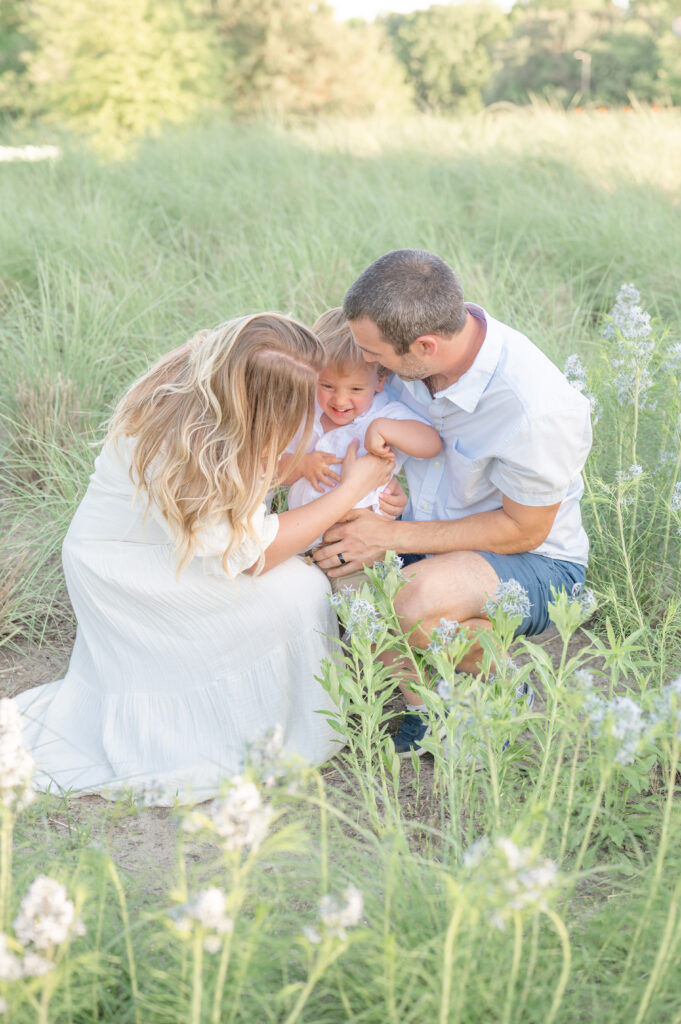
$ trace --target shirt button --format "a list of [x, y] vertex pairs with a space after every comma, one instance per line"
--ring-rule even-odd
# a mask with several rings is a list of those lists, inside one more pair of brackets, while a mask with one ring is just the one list
[[437, 468], [439, 468], [441, 464], [440, 460], [438, 460], [434, 462], [434, 466]]

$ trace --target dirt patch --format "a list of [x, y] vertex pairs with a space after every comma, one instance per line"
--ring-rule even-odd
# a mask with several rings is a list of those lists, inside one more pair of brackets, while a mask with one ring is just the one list
[[58, 643], [37, 648], [28, 648], [21, 650], [12, 650], [6, 647], [0, 647], [0, 696], [12, 696], [38, 685], [60, 679], [64, 676], [67, 668], [73, 641], [71, 636]]
[[[133, 887], [149, 898], [167, 894], [177, 864], [177, 817], [170, 808], [145, 808], [115, 804], [95, 795], [54, 801], [41, 822], [57, 840], [70, 837], [75, 843], [96, 842], [107, 848]], [[65, 640], [51, 646], [12, 651], [0, 647], [0, 696], [11, 696], [38, 685], [62, 678], [68, 665], [71, 643]], [[418, 782], [410, 759], [404, 759], [401, 766], [401, 790], [405, 795], [404, 817], [415, 825], [420, 821], [425, 826], [436, 824], [432, 797], [433, 763], [430, 755], [421, 759]], [[348, 792], [340, 759], [333, 759], [323, 770], [328, 791]], [[557, 665], [563, 643], [553, 627], [535, 640]], [[570, 641], [569, 656], [573, 655], [589, 641], [580, 629]], [[209, 855], [198, 849], [188, 856], [196, 862]], [[395, 711], [399, 711], [400, 697], [395, 697]], [[514, 659], [521, 664], [527, 657], [520, 655]], [[537, 693], [539, 709], [542, 695]]]

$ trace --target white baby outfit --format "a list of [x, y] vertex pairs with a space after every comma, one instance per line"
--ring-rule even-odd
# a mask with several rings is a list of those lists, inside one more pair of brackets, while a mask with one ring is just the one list
[[[129, 473], [133, 442], [122, 438], [115, 444], [108, 442], [97, 459], [90, 485], [73, 519], [63, 545], [64, 572], [79, 627], [66, 678], [25, 692], [14, 698], [23, 714], [24, 738], [38, 765], [37, 788], [112, 795], [122, 788], [152, 790], [152, 803], [162, 804], [214, 796], [222, 779], [241, 771], [247, 746], [279, 725], [285, 750], [318, 764], [338, 750], [338, 737], [322, 713], [334, 706], [317, 680], [322, 659], [334, 653], [337, 621], [328, 601], [329, 586], [324, 573], [296, 557], [257, 577], [243, 573], [260, 556], [259, 544], [246, 540], [230, 558], [231, 580], [219, 561], [231, 531], [226, 521], [201, 532], [196, 556], [178, 576], [167, 524], [154, 505], [145, 518], [146, 494], [136, 497]], [[263, 504], [252, 520], [264, 549], [276, 536], [279, 517], [267, 514]]]
[[[337, 455], [340, 464], [353, 440], [359, 439], [358, 457], [367, 454], [364, 442], [366, 432], [371, 422], [379, 417], [397, 420], [412, 420], [428, 424], [428, 420], [399, 401], [389, 398], [385, 392], [377, 392], [374, 397], [369, 408], [350, 423], [339, 426], [325, 432], [321, 421], [322, 411], [319, 405], [316, 406], [312, 436], [307, 452], [315, 450]], [[307, 504], [321, 495], [306, 478], [302, 477], [291, 485], [288, 494], [288, 508], [294, 509]], [[385, 485], [373, 490], [356, 504], [356, 508], [371, 508], [379, 513], [379, 496]], [[395, 473], [399, 472], [408, 455], [395, 448]], [[299, 433], [287, 450], [295, 451], [299, 438]], [[323, 485], [324, 492], [331, 489]], [[321, 541], [321, 536], [315, 543]]]

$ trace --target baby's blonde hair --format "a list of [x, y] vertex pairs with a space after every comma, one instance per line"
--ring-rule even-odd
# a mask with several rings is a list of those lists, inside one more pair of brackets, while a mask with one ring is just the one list
[[[347, 319], [341, 307], [334, 307], [322, 313], [313, 326], [312, 330], [319, 339], [324, 349], [324, 366], [332, 369], [341, 374], [351, 373], [359, 368], [366, 369], [370, 365], [365, 361], [361, 350], [355, 341]], [[388, 371], [382, 367], [376, 366], [379, 378], [386, 375]]]
[[[178, 572], [189, 563], [196, 547], [196, 531], [226, 516], [233, 534], [222, 556], [222, 567], [247, 536], [257, 540], [250, 520], [275, 478], [278, 460], [303, 422], [304, 429], [294, 457], [297, 461], [305, 452], [312, 427], [317, 373], [325, 357], [319, 341], [307, 327], [279, 313], [263, 313], [233, 319], [212, 330], [202, 330], [183, 345], [161, 358], [126, 394], [114, 412], [107, 437], [131, 436], [136, 440], [130, 475], [139, 488], [144, 487], [167, 521], [175, 541]], [[264, 558], [262, 553], [255, 570], [260, 572]]]

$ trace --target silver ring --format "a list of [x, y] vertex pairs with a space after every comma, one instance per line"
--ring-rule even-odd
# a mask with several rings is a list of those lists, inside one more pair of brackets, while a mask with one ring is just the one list
[[338, 552], [338, 559], [340, 564], [344, 565], [346, 564], [346, 560], [342, 554]]

